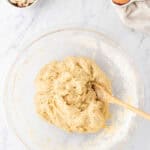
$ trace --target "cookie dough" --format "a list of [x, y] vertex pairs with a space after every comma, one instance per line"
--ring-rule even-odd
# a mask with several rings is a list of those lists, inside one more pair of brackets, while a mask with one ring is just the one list
[[36, 98], [35, 96], [36, 109], [39, 115], [43, 117], [49, 123], [54, 125], [67, 131], [81, 133], [92, 133], [96, 132], [105, 127], [107, 119], [109, 118], [109, 107], [108, 103], [98, 98], [96, 92], [94, 88], [94, 83], [101, 85], [105, 90], [111, 94], [111, 84], [108, 78], [98, 66], [91, 60], [87, 58], [79, 57], [69, 57], [61, 61], [55, 61], [48, 64], [43, 67], [38, 74], [36, 78]]

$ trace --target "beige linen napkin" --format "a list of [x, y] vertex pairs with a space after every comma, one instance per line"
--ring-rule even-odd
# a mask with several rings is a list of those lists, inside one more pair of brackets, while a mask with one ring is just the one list
[[131, 0], [130, 2], [124, 5], [118, 5], [113, 3], [114, 7], [115, 6], [118, 13], [123, 23], [129, 27], [135, 29], [137, 29], [150, 34], [150, 0]]

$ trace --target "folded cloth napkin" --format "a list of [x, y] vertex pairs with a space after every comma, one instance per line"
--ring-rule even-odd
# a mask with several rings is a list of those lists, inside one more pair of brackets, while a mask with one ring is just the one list
[[150, 34], [150, 0], [130, 0], [127, 4], [121, 5], [120, 5], [113, 3], [113, 4], [115, 7], [123, 23], [129, 27], [135, 29], [140, 30], [142, 31]]

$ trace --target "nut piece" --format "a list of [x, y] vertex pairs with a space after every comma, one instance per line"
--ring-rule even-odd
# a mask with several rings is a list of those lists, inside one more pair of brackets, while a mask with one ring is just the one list
[[9, 0], [12, 4], [18, 7], [26, 7], [32, 4], [35, 0]]

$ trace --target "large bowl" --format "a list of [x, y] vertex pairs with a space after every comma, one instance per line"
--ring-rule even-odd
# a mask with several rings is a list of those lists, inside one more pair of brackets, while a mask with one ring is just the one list
[[112, 115], [108, 123], [109, 125], [107, 129], [102, 130], [95, 134], [79, 134], [67, 133], [47, 123], [38, 116], [35, 110], [34, 97], [35, 93], [34, 80], [41, 67], [54, 60], [61, 60], [68, 56], [84, 56], [93, 59], [99, 65], [112, 81], [113, 91], [114, 95], [123, 100], [137, 107], [139, 107], [140, 94], [139, 93], [141, 86], [139, 83], [138, 75], [130, 60], [124, 54], [122, 49], [103, 34], [89, 29], [69, 28], [65, 29], [61, 29], [44, 34], [40, 37], [33, 41], [21, 51], [13, 64], [6, 80], [6, 83], [4, 95], [4, 105], [7, 119], [9, 126], [13, 129], [15, 133], [29, 149], [34, 150], [105, 150], [117, 146], [128, 137], [131, 136], [130, 131], [134, 124], [135, 114], [117, 106], [111, 105], [111, 113]]

